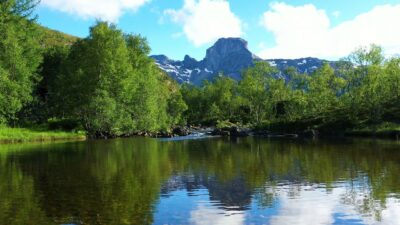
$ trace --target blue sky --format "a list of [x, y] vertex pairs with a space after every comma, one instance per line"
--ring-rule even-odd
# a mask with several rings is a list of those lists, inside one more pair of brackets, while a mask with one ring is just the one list
[[400, 54], [400, 33], [397, 25], [400, 21], [400, 0], [337, 0], [333, 1], [321, 0], [306, 1], [302, 0], [280, 1], [254, 0], [115, 0], [43, 0], [37, 11], [41, 25], [81, 37], [87, 36], [89, 27], [94, 24], [96, 19], [106, 20], [117, 24], [124, 32], [140, 34], [147, 38], [152, 49], [152, 54], [164, 54], [174, 59], [182, 59], [186, 53], [198, 59], [202, 59], [207, 48], [211, 46], [218, 37], [239, 36], [247, 40], [251, 51], [264, 58], [294, 58], [310, 56], [332, 59], [343, 57], [356, 47], [368, 45], [372, 43], [382, 45], [388, 54]]

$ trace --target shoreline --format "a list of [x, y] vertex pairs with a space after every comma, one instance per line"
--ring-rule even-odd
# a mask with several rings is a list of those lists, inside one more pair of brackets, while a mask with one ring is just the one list
[[134, 134], [133, 136], [167, 139], [181, 138], [183, 139], [191, 135], [202, 134], [212, 137], [220, 136], [221, 137], [253, 137], [276, 138], [297, 138], [301, 139], [320, 138], [322, 139], [327, 138], [368, 138], [400, 140], [400, 130], [395, 129], [379, 130], [378, 131], [370, 129], [356, 130], [332, 131], [328, 132], [310, 129], [310, 130], [281, 131], [277, 130], [261, 129], [255, 129], [246, 127], [234, 126], [221, 128], [211, 127], [194, 127], [189, 126], [185, 127], [174, 128], [174, 131], [166, 133], [146, 133], [146, 132]]
[[[246, 137], [281, 138], [297, 138], [301, 139], [318, 138], [366, 138], [381, 139], [400, 140], [400, 130], [394, 130], [377, 131], [369, 130], [353, 130], [349, 131], [325, 133], [314, 130], [287, 132], [276, 131], [260, 129], [255, 129], [236, 127], [227, 127], [223, 128], [207, 127], [198, 128], [186, 127], [174, 128], [174, 132], [166, 133], [150, 133], [144, 132], [126, 136], [120, 136], [125, 138], [134, 137], [145, 137], [166, 139], [175, 138], [181, 138], [183, 139], [194, 134], [201, 134], [203, 133], [211, 137]], [[80, 141], [92, 139], [96, 141], [96, 138], [90, 138], [82, 131], [77, 132], [54, 130], [23, 128], [10, 128], [4, 127], [0, 129], [0, 144], [36, 143], [49, 143], [59, 141]]]
[[0, 144], [6, 144], [29, 143], [52, 142], [58, 141], [79, 140], [87, 140], [86, 134], [80, 131], [78, 132], [73, 132], [54, 130], [39, 129], [27, 128], [16, 128], [0, 127]]

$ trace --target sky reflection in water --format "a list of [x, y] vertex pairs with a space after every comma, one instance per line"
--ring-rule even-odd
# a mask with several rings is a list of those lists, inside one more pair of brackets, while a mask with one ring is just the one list
[[[362, 205], [368, 201], [364, 196], [369, 194], [360, 189], [355, 190], [348, 184], [342, 183], [328, 191], [322, 187], [318, 187], [314, 185], [289, 185], [273, 187], [265, 187], [265, 192], [273, 195], [274, 199], [269, 206], [265, 207], [259, 201], [256, 196], [252, 196], [251, 203], [244, 209], [240, 210], [233, 206], [227, 207], [217, 200], [210, 200], [210, 193], [206, 187], [189, 192], [184, 188], [174, 191], [165, 196], [162, 195], [155, 214], [155, 224], [188, 224], [203, 225], [207, 224], [224, 225], [258, 224], [285, 225], [297, 224], [301, 225], [320, 224], [347, 224], [351, 225], [372, 224], [400, 224], [400, 200], [395, 198], [390, 198], [386, 199], [386, 206], [378, 214], [370, 213], [362, 214], [354, 207], [353, 203]], [[380, 208], [379, 203], [375, 202], [375, 207]], [[356, 193], [348, 193], [352, 191]]]
[[354, 140], [328, 141], [274, 140], [251, 138], [231, 139], [219, 138], [171, 141], [141, 138], [101, 141], [91, 141], [72, 143], [15, 145], [0, 145], [0, 223], [20, 225], [33, 224], [179, 224], [224, 224], [228, 225], [243, 224], [269, 224], [273, 225], [298, 224], [400, 224], [400, 143], [389, 141]]

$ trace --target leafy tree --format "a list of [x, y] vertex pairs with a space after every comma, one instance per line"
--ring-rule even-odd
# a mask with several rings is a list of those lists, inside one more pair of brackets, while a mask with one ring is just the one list
[[60, 84], [63, 88], [60, 95], [63, 97], [64, 109], [67, 114], [80, 119], [90, 136], [103, 137], [119, 135], [125, 132], [132, 132], [134, 128], [132, 119], [129, 113], [130, 106], [124, 103], [124, 98], [127, 94], [128, 88], [130, 84], [134, 83], [135, 76], [132, 72], [132, 68], [129, 62], [129, 53], [122, 32], [112, 25], [100, 22], [90, 29], [90, 36], [77, 42], [73, 45], [67, 60], [64, 75], [59, 79]]
[[141, 131], [155, 132], [161, 130], [168, 130], [171, 126], [181, 122], [180, 114], [186, 109], [175, 83], [171, 83], [148, 56], [150, 49], [145, 39], [140, 36], [124, 34], [114, 26], [99, 21], [91, 30], [89, 37], [78, 41], [73, 45], [65, 63], [62, 75], [57, 80], [55, 87], [60, 91], [53, 93], [62, 105], [60, 115], [79, 119], [91, 137], [109, 137], [132, 134]]
[[7, 1], [1, 1], [0, 8], [0, 99], [0, 123], [9, 123], [13, 124], [17, 121], [16, 114], [20, 110], [32, 100], [32, 92], [34, 84], [37, 80], [36, 71], [41, 60], [41, 51], [39, 43], [40, 35], [34, 24], [34, 19], [32, 19], [32, 11], [38, 2], [30, 0], [9, 0]]
[[289, 76], [289, 80], [286, 84], [290, 93], [289, 98], [285, 105], [285, 120], [289, 121], [293, 121], [303, 118], [306, 113], [308, 109], [307, 93], [309, 90], [309, 84], [312, 77], [307, 74], [302, 74], [298, 73], [296, 69], [290, 66], [285, 73]]
[[389, 92], [389, 97], [397, 102], [400, 98], [400, 58], [392, 58], [386, 62], [384, 69], [385, 69], [385, 73], [387, 76], [387, 80]]
[[129, 89], [137, 91], [130, 96], [125, 96], [125, 99], [134, 106], [132, 113], [133, 119], [136, 124], [136, 130], [143, 130], [152, 131], [163, 130], [168, 130], [173, 126], [177, 124], [183, 123], [183, 119], [181, 115], [187, 108], [179, 91], [178, 85], [159, 69], [150, 57], [148, 57], [150, 50], [146, 39], [140, 36], [132, 35], [125, 35], [125, 38], [129, 53], [129, 60], [136, 78], [133, 82], [129, 84]]
[[345, 84], [345, 80], [342, 78], [335, 75], [334, 71], [329, 64], [324, 64], [322, 67], [315, 71], [310, 80], [308, 93], [309, 97], [309, 112], [313, 115], [317, 115], [324, 116], [331, 111], [339, 107], [339, 97]]
[[70, 51], [70, 46], [55, 46], [46, 50], [43, 56], [43, 61], [40, 74], [42, 78], [37, 88], [37, 94], [41, 102], [43, 102], [48, 110], [47, 117], [63, 117], [60, 111], [62, 100], [58, 94], [59, 94], [58, 90], [63, 88], [58, 86], [58, 80], [61, 79], [62, 69], [63, 71], [63, 65], [67, 59]]
[[238, 98], [237, 91], [237, 82], [231, 78], [224, 76], [222, 74], [216, 78], [213, 83], [206, 82], [203, 88], [203, 91], [207, 100], [206, 101], [207, 105], [211, 106], [206, 114], [209, 115], [211, 121], [214, 123], [218, 120], [229, 120], [233, 121], [237, 120], [238, 107], [240, 103]]
[[184, 112], [188, 110], [188, 106], [186, 104], [184, 100], [181, 92], [177, 83], [170, 78], [167, 74], [164, 74], [164, 76], [160, 76], [165, 78], [166, 79], [162, 79], [162, 83], [161, 87], [164, 87], [164, 96], [166, 96], [167, 100], [167, 105], [166, 112], [168, 116], [168, 120], [167, 123], [169, 127], [171, 127], [175, 125], [184, 125], [186, 124], [186, 120], [183, 116]]
[[375, 124], [380, 123], [383, 112], [382, 103], [385, 102], [385, 96], [387, 96], [387, 88], [389, 87], [383, 67], [384, 59], [383, 51], [381, 47], [372, 44], [369, 48], [359, 48], [346, 59], [352, 65], [345, 70], [344, 76], [348, 83], [346, 90], [344, 101], [348, 107], [349, 114], [354, 116], [351, 118], [361, 122], [368, 121]]
[[213, 82], [205, 81], [201, 87], [197, 87], [190, 85], [184, 84], [181, 89], [185, 101], [189, 108], [186, 114], [189, 123], [199, 123], [215, 125], [218, 121], [230, 121], [237, 122], [240, 120], [239, 115], [239, 110], [241, 102], [238, 93], [238, 85], [236, 81], [231, 78], [224, 76], [221, 73]]
[[183, 84], [180, 90], [181, 92], [186, 105], [188, 106], [188, 110], [184, 113], [184, 115], [186, 119], [189, 124], [195, 124], [202, 123], [203, 121], [204, 116], [206, 108], [203, 93], [201, 88], [193, 86], [194, 85], [188, 84]]
[[243, 78], [239, 84], [240, 95], [244, 98], [245, 104], [250, 110], [251, 121], [256, 124], [260, 124], [268, 116], [267, 110], [270, 109], [270, 102], [268, 102], [268, 95], [267, 90], [271, 87], [269, 87], [272, 77], [277, 71], [266, 62], [256, 62], [254, 67], [250, 68], [243, 73]]
[[26, 125], [35, 124], [43, 124], [47, 122], [49, 118], [63, 117], [60, 110], [62, 103], [62, 99], [58, 96], [59, 92], [58, 91], [60, 87], [57, 86], [57, 81], [60, 77], [63, 64], [68, 56], [69, 50], [69, 46], [56, 46], [45, 49], [43, 55], [43, 61], [40, 66], [38, 75], [40, 80], [34, 86], [32, 96], [33, 100], [28, 104], [22, 108], [18, 115], [20, 122]]

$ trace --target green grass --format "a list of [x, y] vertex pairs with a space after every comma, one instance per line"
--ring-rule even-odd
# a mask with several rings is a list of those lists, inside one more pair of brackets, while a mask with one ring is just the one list
[[400, 124], [386, 122], [374, 127], [372, 126], [368, 126], [356, 129], [346, 132], [346, 134], [356, 136], [367, 136], [388, 137], [392, 137], [399, 138], [400, 136]]
[[38, 25], [38, 26], [42, 33], [43, 34], [42, 39], [42, 45], [45, 49], [46, 48], [57, 46], [70, 46], [78, 40], [80, 38], [70, 35], [54, 30]]
[[0, 143], [10, 143], [33, 142], [42, 142], [62, 140], [82, 140], [86, 138], [85, 132], [76, 132], [54, 131], [50, 131], [41, 129], [25, 128], [16, 128], [0, 127]]

